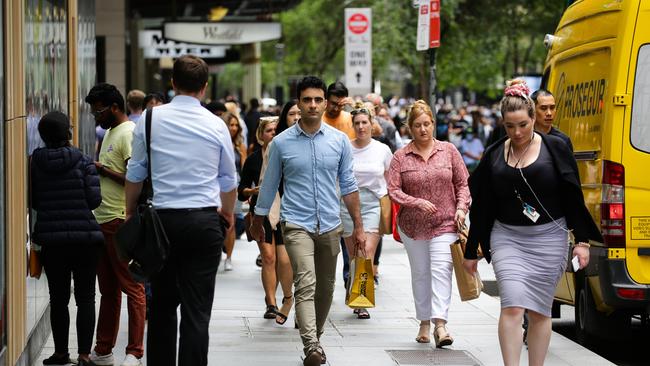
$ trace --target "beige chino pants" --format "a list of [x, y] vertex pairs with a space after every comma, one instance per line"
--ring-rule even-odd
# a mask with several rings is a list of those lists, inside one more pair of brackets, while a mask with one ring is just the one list
[[283, 223], [282, 227], [285, 246], [292, 265], [295, 290], [294, 290], [296, 314], [300, 329], [300, 334], [306, 355], [312, 350], [320, 347], [319, 339], [323, 332], [332, 301], [336, 275], [337, 257], [340, 251], [340, 234], [342, 230], [340, 226], [326, 233], [318, 234], [311, 233], [296, 225], [289, 223]]

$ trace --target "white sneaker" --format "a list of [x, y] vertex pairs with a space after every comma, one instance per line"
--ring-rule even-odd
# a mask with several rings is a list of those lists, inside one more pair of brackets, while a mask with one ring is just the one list
[[142, 364], [141, 360], [136, 358], [135, 356], [131, 354], [127, 354], [124, 360], [121, 365], [122, 366], [142, 366]]
[[91, 354], [89, 356], [90, 360], [96, 364], [96, 365], [103, 366], [108, 366], [108, 365], [112, 366], [114, 363], [114, 358], [113, 353], [111, 353], [104, 355], [99, 355], [94, 351], [96, 350], [92, 350]]
[[233, 269], [232, 261], [231, 258], [226, 258], [224, 265], [224, 270], [227, 271], [232, 271]]

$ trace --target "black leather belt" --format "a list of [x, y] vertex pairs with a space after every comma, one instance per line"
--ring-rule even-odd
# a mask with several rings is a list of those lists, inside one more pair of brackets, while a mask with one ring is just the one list
[[212, 206], [210, 207], [186, 208], [178, 208], [160, 209], [156, 209], [157, 212], [168, 213], [185, 213], [201, 211], [212, 211], [216, 212], [219, 208], [216, 206]]

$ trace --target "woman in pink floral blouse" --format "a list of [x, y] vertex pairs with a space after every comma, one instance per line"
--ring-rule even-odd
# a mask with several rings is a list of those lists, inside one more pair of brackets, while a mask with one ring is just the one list
[[407, 122], [414, 140], [396, 152], [390, 165], [388, 187], [390, 198], [401, 206], [397, 219], [399, 232], [406, 248], [411, 269], [412, 285], [417, 317], [421, 322], [416, 341], [420, 343], [430, 343], [431, 320], [434, 322], [433, 336], [437, 347], [451, 345], [453, 340], [446, 327], [449, 306], [451, 298], [452, 264], [450, 246], [457, 238], [458, 227], [463, 223], [469, 206], [470, 196], [467, 183], [468, 173], [460, 153], [451, 143], [436, 140], [433, 136], [435, 123], [431, 109], [424, 101], [418, 100], [411, 107]]

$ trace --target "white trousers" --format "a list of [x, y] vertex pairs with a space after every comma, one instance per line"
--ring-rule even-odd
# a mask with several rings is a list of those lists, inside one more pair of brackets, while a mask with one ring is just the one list
[[417, 319], [421, 321], [440, 319], [447, 321], [448, 317], [448, 311], [451, 299], [452, 275], [453, 266], [451, 254], [450, 244], [459, 238], [457, 234], [448, 233], [426, 240], [413, 240], [405, 235], [399, 230], [400, 235], [407, 252], [411, 270], [411, 279]]

